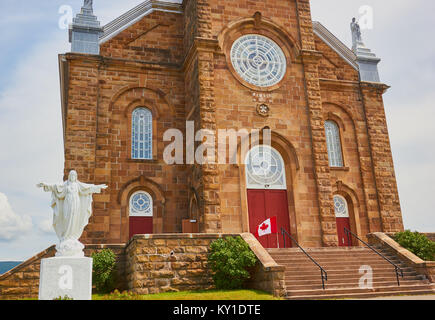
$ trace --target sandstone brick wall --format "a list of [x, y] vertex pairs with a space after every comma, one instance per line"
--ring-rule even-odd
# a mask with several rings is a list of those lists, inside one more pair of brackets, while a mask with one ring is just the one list
[[380, 230], [384, 232], [399, 232], [404, 230], [403, 222], [397, 186], [390, 142], [382, 95], [388, 87], [382, 84], [362, 83], [360, 87], [363, 98], [364, 107], [367, 130], [367, 138], [369, 139], [372, 162], [372, 169], [374, 173], [379, 209], [379, 213], [381, 220], [381, 226]]
[[[126, 246], [126, 277], [128, 290], [141, 294], [151, 294], [155, 293], [194, 290], [206, 290], [214, 288], [212, 274], [207, 262], [211, 243], [220, 238], [230, 236], [240, 236], [236, 234], [191, 234], [175, 235], [168, 234], [164, 235], [135, 235]], [[242, 238], [246, 241], [258, 258], [258, 262], [251, 272], [251, 280], [246, 284], [249, 288], [266, 291], [277, 296], [282, 296], [285, 290], [284, 283], [284, 267], [277, 265], [252, 234], [241, 234]]]
[[[39, 294], [40, 266], [42, 259], [51, 258], [55, 256], [56, 250], [54, 245], [41, 252], [4, 274], [0, 276], [0, 300], [17, 300], [26, 298], [37, 299]], [[98, 252], [104, 249], [111, 249], [117, 257], [118, 283], [120, 289], [125, 289], [125, 280], [124, 276], [125, 272], [125, 256], [124, 252], [125, 248], [125, 244], [119, 245], [89, 245], [85, 247], [85, 256], [90, 257], [93, 253]]]
[[51, 247], [39, 253], [11, 270], [0, 276], [0, 300], [13, 300], [27, 298], [37, 298], [39, 293], [39, 288], [40, 266], [41, 259], [54, 257], [56, 251], [54, 246]]
[[207, 260], [210, 243], [222, 236], [214, 234], [186, 234], [182, 235], [178, 235], [152, 235], [148, 236], [140, 235], [134, 236], [127, 245], [126, 250], [126, 277], [128, 290], [132, 291], [139, 294], [150, 294], [164, 292], [192, 290], [203, 290], [213, 288], [213, 284], [211, 272], [207, 265]]
[[[185, 133], [185, 120], [195, 121], [195, 130], [208, 129], [216, 133], [220, 129], [272, 129], [272, 146], [282, 154], [286, 167], [291, 232], [303, 247], [337, 246], [335, 215], [332, 205], [333, 194], [340, 194], [346, 198], [350, 206], [352, 231], [363, 237], [369, 232], [384, 231], [401, 231], [403, 225], [382, 98], [386, 86], [360, 83], [357, 71], [349, 65], [332, 49], [313, 33], [309, 0], [227, 1], [186, 0], [180, 8], [184, 13], [155, 11], [101, 45], [101, 56], [67, 54], [63, 56], [68, 71], [65, 81], [68, 91], [65, 112], [65, 176], [70, 169], [76, 169], [82, 182], [109, 184], [109, 189], [94, 199], [94, 213], [82, 239], [86, 243], [126, 243], [129, 239], [128, 198], [136, 190], [145, 190], [152, 195], [154, 202], [154, 233], [179, 233], [183, 219], [191, 218], [198, 219], [201, 232], [216, 233], [250, 232], [244, 167], [232, 165], [167, 165], [161, 160], [164, 148], [163, 133], [167, 128], [176, 128]], [[282, 82], [271, 89], [256, 88], [239, 81], [228, 57], [233, 40], [246, 33], [258, 33], [270, 37], [282, 47], [288, 60], [288, 71]], [[131, 111], [138, 106], [149, 107], [154, 115], [153, 161], [137, 161], [130, 158]], [[345, 166], [338, 169], [329, 167], [324, 128], [324, 120], [335, 120], [340, 128]], [[256, 113], [256, 106], [265, 102], [271, 110], [267, 118]], [[191, 212], [200, 212], [194, 218]]]

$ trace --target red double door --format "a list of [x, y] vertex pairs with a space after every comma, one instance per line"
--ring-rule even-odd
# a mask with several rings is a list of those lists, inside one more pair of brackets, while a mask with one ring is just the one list
[[[275, 234], [258, 237], [259, 242], [266, 248], [278, 248], [278, 240], [279, 242], [279, 247], [283, 249], [284, 245], [283, 237], [281, 235], [281, 228], [283, 228], [290, 233], [290, 226], [287, 194], [287, 190], [255, 190], [251, 189], [247, 191], [249, 217], [250, 233], [255, 234], [259, 225], [269, 218], [273, 217], [277, 217], [277, 225], [278, 235]], [[291, 248], [291, 241], [287, 236], [286, 241], [286, 246]]]
[[134, 235], [139, 234], [153, 234], [153, 217], [130, 217], [129, 220], [129, 238], [131, 239]]
[[338, 218], [337, 216], [336, 221], [337, 230], [338, 242], [339, 246], [342, 247], [352, 246], [351, 240], [348, 237], [345, 232], [344, 228], [346, 228], [351, 231], [350, 226], [350, 219], [347, 217], [342, 217]]

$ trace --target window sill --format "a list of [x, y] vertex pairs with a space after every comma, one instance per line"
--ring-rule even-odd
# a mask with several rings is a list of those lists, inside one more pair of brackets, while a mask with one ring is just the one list
[[333, 171], [342, 171], [349, 172], [350, 170], [350, 168], [348, 167], [330, 167], [330, 170]]
[[127, 162], [140, 163], [158, 163], [159, 161], [155, 159], [134, 159], [131, 158], [127, 159]]

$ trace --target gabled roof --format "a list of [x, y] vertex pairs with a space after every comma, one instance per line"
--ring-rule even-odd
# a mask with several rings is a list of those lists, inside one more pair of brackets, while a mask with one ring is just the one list
[[[162, 0], [147, 0], [138, 5], [104, 26], [102, 35], [100, 37], [100, 44], [101, 44], [111, 39], [121, 32], [137, 22], [147, 15], [155, 11], [169, 12], [182, 14], [183, 12], [182, 0], [178, 0], [178, 2], [170, 2]], [[356, 62], [356, 55], [344, 44], [326, 28], [319, 22], [313, 20], [313, 30], [315, 34], [340, 56], [354, 68], [358, 70], [358, 65]]]
[[356, 61], [357, 58], [353, 51], [344, 44], [334, 35], [325, 27], [319, 22], [313, 20], [313, 30], [316, 35], [326, 44], [332, 49], [356, 70], [360, 70]]
[[111, 22], [107, 24], [103, 27], [103, 32], [100, 38], [100, 44], [101, 44], [111, 39], [121, 32], [126, 29], [140, 20], [145, 16], [155, 11], [159, 11], [176, 13], [183, 14], [182, 4], [165, 1], [157, 0], [147, 0], [133, 8]]

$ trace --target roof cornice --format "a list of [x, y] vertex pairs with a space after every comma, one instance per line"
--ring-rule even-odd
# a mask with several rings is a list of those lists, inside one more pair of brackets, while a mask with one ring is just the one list
[[325, 27], [319, 22], [313, 20], [313, 29], [314, 33], [341, 57], [356, 70], [360, 70], [356, 61], [356, 56], [353, 52]]
[[140, 20], [145, 16], [155, 11], [159, 11], [183, 14], [183, 5], [180, 3], [172, 3], [164, 1], [158, 0], [147, 0], [110, 22], [103, 27], [103, 32], [100, 38], [100, 44], [101, 44], [111, 39], [121, 32], [126, 29]]

